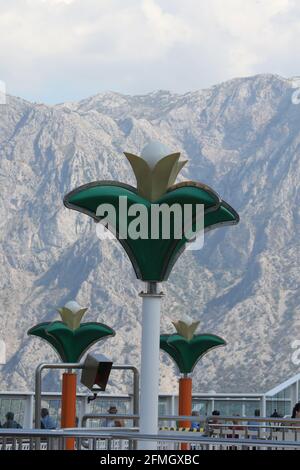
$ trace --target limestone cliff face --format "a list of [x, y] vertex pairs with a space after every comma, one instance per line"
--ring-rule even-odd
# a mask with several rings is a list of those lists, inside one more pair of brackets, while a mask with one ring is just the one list
[[[241, 223], [235, 227], [220, 229], [207, 235], [204, 250], [197, 252], [185, 252], [175, 267], [169, 281], [162, 286], [166, 294], [163, 301], [162, 332], [172, 332], [170, 321], [185, 313], [200, 321], [199, 331], [219, 334], [227, 340], [228, 347], [210, 352], [197, 366], [195, 372], [195, 391], [263, 391], [299, 371], [291, 361], [292, 341], [300, 338], [299, 295], [300, 272], [299, 257], [300, 106], [292, 102], [292, 81], [271, 74], [228, 81], [206, 90], [179, 95], [160, 91], [141, 96], [130, 96], [113, 93], [100, 94], [77, 103], [68, 103], [52, 106], [29, 103], [19, 98], [9, 97], [7, 105], [0, 105], [0, 275], [1, 300], [0, 336], [6, 340], [8, 363], [0, 368], [2, 389], [33, 389], [33, 370], [40, 361], [55, 360], [55, 354], [38, 339], [27, 337], [26, 332], [34, 323], [56, 319], [55, 308], [74, 298], [90, 309], [86, 319], [104, 321], [118, 331], [116, 337], [106, 342], [101, 349], [117, 362], [139, 364], [141, 301], [137, 294], [144, 287], [135, 278], [129, 261], [116, 241], [98, 241], [92, 221], [63, 207], [63, 195], [77, 186], [97, 179], [115, 179], [134, 184], [132, 173], [121, 151], [139, 152], [148, 140], [157, 139], [189, 159], [189, 163], [182, 173], [185, 178], [199, 180], [210, 185], [240, 213]], [[161, 389], [168, 392], [176, 389], [176, 373], [169, 359], [162, 354]], [[126, 387], [115, 378], [113, 390], [124, 391]], [[48, 377], [47, 388], [55, 388], [55, 376]]]

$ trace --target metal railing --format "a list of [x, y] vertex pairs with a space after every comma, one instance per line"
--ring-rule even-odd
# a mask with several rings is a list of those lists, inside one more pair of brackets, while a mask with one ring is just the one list
[[[229, 423], [231, 426], [235, 421], [238, 425], [240, 423], [247, 427], [247, 422], [253, 422], [260, 423], [261, 426], [266, 427], [268, 422], [274, 426], [286, 426], [295, 428], [300, 426], [300, 419], [284, 418], [261, 417], [251, 416], [244, 417], [238, 416], [223, 416], [215, 415], [205, 416], [201, 415], [199, 416], [159, 415], [158, 421], [172, 421], [179, 424], [183, 421], [197, 422], [201, 423], [214, 422], [218, 421], [218, 425]], [[93, 419], [93, 420], [112, 419], [118, 418], [122, 419], [139, 421], [139, 416], [135, 414], [118, 414], [114, 415], [105, 413], [91, 414], [84, 414], [81, 421], [82, 427], [85, 427], [88, 420]], [[256, 425], [250, 424], [249, 427], [252, 427]]]
[[[41, 416], [42, 385], [42, 372], [47, 369], [50, 370], [83, 370], [83, 364], [79, 363], [40, 363], [36, 369], [35, 374], [35, 427], [40, 428]], [[133, 411], [135, 414], [139, 414], [139, 373], [137, 368], [131, 365], [120, 365], [116, 364], [112, 366], [112, 370], [128, 370], [132, 372], [133, 376]]]
[[171, 449], [175, 450], [179, 450], [182, 442], [190, 444], [191, 448], [199, 450], [241, 450], [264, 449], [283, 450], [300, 449], [300, 442], [285, 440], [286, 441], [245, 438], [241, 439], [233, 438], [197, 436], [195, 433], [165, 432], [161, 432], [156, 435], [141, 434], [135, 431], [96, 430], [81, 429], [46, 431], [48, 430], [37, 430], [1, 429], [0, 436], [0, 450], [34, 450], [37, 448], [36, 443], [38, 441], [42, 450], [61, 450], [65, 448], [65, 442], [67, 438], [72, 437], [75, 439], [75, 448], [82, 450], [98, 450], [102, 449], [117, 450], [125, 450], [132, 449], [137, 441], [141, 441], [146, 440], [158, 443], [158, 449], [163, 450]]
[[[136, 414], [119, 414], [113, 415], [107, 414], [88, 414], [82, 417], [82, 428], [53, 430], [31, 429], [0, 429], [0, 449], [5, 450], [13, 449], [32, 450], [65, 449], [65, 442], [68, 437], [75, 437], [75, 449], [90, 450], [123, 450], [136, 449], [138, 441], [146, 440], [156, 442], [158, 450], [180, 450], [181, 443], [189, 443], [190, 449], [201, 450], [205, 449], [212, 450], [226, 449], [231, 450], [272, 449], [300, 449], [300, 420], [260, 417], [216, 416], [159, 416], [159, 422], [169, 422], [176, 426], [172, 432], [170, 428], [162, 428], [157, 435], [145, 435], [140, 433], [137, 427], [93, 428], [85, 427], [89, 420], [118, 419], [131, 420], [135, 426], [140, 417]], [[199, 429], [180, 429], [181, 420], [199, 423]]]
[[[300, 442], [300, 420], [259, 417], [246, 417], [228, 416], [224, 417], [216, 416], [184, 416], [159, 416], [159, 422], [171, 422], [173, 426], [166, 426], [160, 428], [163, 433], [171, 429], [183, 432], [191, 431], [194, 435], [197, 430], [202, 436], [207, 437], [227, 439], [260, 439], [264, 441], [268, 440], [283, 441], [287, 441]], [[116, 419], [126, 419], [126, 421], [134, 420], [134, 422], [138, 422], [138, 416], [134, 415], [122, 415], [96, 414], [87, 414], [82, 417], [81, 425], [84, 429], [88, 425], [88, 420]], [[194, 424], [193, 429], [181, 428], [180, 424], [182, 420], [187, 420]], [[199, 430], [195, 429], [195, 423], [199, 423]]]
[[[213, 410], [219, 410], [222, 416], [239, 414], [242, 418], [254, 414], [254, 410], [259, 409], [262, 416], [266, 416], [268, 411], [270, 415], [275, 409], [285, 415], [290, 414], [295, 400], [290, 398], [270, 399], [261, 394], [222, 394], [218, 393], [208, 394], [203, 393], [201, 394], [193, 393], [193, 409], [198, 410], [203, 414], [207, 415], [211, 414]], [[34, 392], [25, 392], [12, 391], [8, 392], [0, 392], [0, 422], [5, 421], [5, 415], [7, 411], [14, 411], [16, 420], [24, 427], [29, 428], [33, 426], [34, 414]], [[100, 397], [96, 401], [88, 403], [88, 399], [89, 393], [77, 392], [77, 413], [80, 421], [84, 414], [91, 413], [109, 408], [111, 404], [117, 405], [117, 409], [127, 410], [133, 413], [133, 390], [131, 386], [127, 393], [114, 394], [105, 392], [100, 394]], [[55, 421], [59, 422], [61, 391], [53, 392], [42, 391], [43, 406], [49, 408], [49, 414], [53, 417]], [[178, 396], [175, 394], [160, 394], [159, 398], [160, 410], [161, 414], [176, 415], [178, 408]]]

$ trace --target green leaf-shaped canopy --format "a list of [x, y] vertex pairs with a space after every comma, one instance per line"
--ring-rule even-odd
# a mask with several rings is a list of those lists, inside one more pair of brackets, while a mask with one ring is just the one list
[[53, 322], [49, 322], [41, 323], [28, 330], [28, 335], [34, 335], [39, 337], [48, 342], [55, 350], [63, 362], [79, 362], [84, 353], [95, 343], [104, 338], [115, 335], [115, 331], [111, 328], [101, 323], [93, 322], [82, 323], [77, 329], [73, 330], [71, 329], [61, 321], [55, 321]]
[[[171, 207], [174, 203], [180, 205], [183, 215], [183, 207], [186, 203], [192, 206], [192, 230], [196, 229], [196, 206], [200, 204], [204, 205], [204, 229], [211, 229], [220, 225], [229, 225], [238, 223], [239, 215], [210, 188], [204, 184], [193, 182], [184, 182], [173, 186], [161, 197], [153, 203], [137, 194], [136, 188], [122, 183], [110, 181], [100, 181], [84, 185], [74, 190], [65, 196], [64, 203], [66, 207], [87, 214], [98, 222], [102, 220], [96, 213], [98, 207], [102, 204], [109, 203], [115, 208], [116, 218], [115, 234], [127, 253], [133, 265], [137, 278], [146, 281], [155, 281], [160, 282], [166, 280], [174, 264], [185, 247], [187, 240], [184, 236], [176, 240], [174, 233], [174, 226], [170, 228], [170, 238], [164, 239], [160, 230], [158, 239], [151, 238], [145, 239], [139, 238], [135, 239], [119, 237], [121, 233], [127, 232], [127, 227], [135, 217], [129, 215], [126, 220], [122, 219], [119, 210], [119, 197], [126, 196], [128, 209], [134, 204], [143, 204], [148, 210], [148, 229], [151, 234], [151, 204], [165, 204]], [[110, 224], [114, 225], [113, 219]]]
[[160, 335], [160, 348], [166, 352], [174, 361], [178, 367], [179, 371], [184, 374], [191, 373], [199, 360], [202, 357], [208, 352], [213, 349], [220, 346], [225, 346], [226, 344], [225, 340], [218, 336], [210, 334], [200, 334], [194, 335], [192, 339], [188, 340], [179, 334], [174, 334], [170, 335]]

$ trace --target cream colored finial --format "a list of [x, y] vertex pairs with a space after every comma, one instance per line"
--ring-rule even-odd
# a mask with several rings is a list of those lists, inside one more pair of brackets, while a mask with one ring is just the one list
[[169, 153], [167, 147], [157, 142], [151, 142], [142, 150], [141, 157], [124, 151], [124, 153], [130, 164], [136, 177], [138, 194], [143, 197], [153, 202], [159, 199], [164, 194], [167, 192], [168, 188], [174, 184], [178, 174], [186, 163], [188, 161], [183, 161], [179, 162], [180, 153]]
[[78, 328], [82, 319], [83, 316], [88, 309], [87, 308], [83, 308], [75, 301], [68, 301], [63, 308], [58, 308], [58, 312], [60, 313], [63, 323], [65, 323], [70, 329], [74, 330]]
[[197, 328], [200, 322], [198, 321], [195, 322], [192, 318], [187, 315], [184, 315], [181, 320], [176, 321], [172, 322], [178, 334], [184, 337], [188, 340], [192, 339]]

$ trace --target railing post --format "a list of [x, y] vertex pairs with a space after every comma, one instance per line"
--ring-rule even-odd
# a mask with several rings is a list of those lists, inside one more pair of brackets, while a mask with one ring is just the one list
[[34, 405], [34, 397], [31, 393], [26, 396], [25, 401], [24, 420], [23, 427], [26, 428], [32, 428], [33, 426]]

